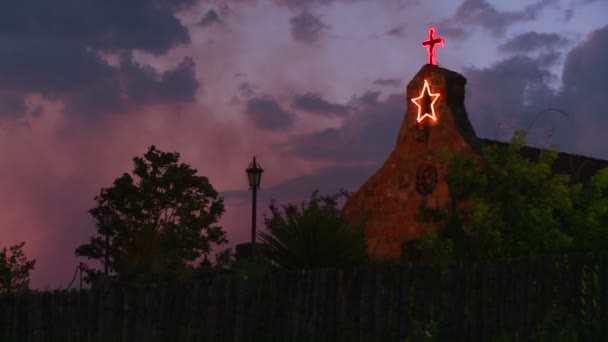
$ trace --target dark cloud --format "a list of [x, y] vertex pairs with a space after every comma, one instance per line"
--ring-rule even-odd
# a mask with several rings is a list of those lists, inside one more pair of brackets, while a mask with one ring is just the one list
[[214, 9], [209, 9], [206, 13], [201, 20], [199, 24], [204, 27], [210, 26], [215, 24], [219, 24], [222, 22], [221, 21], [218, 14]]
[[531, 133], [530, 140], [535, 144], [548, 145], [548, 137], [539, 132], [548, 130], [554, 133], [550, 142], [558, 144], [562, 150], [575, 153], [589, 154], [601, 158], [608, 158], [603, 132], [608, 129], [608, 113], [605, 109], [605, 76], [608, 72], [608, 25], [591, 33], [587, 39], [575, 47], [567, 54], [561, 78], [563, 86], [556, 91], [548, 86], [556, 78], [547, 69], [546, 59], [542, 56], [535, 58], [527, 56], [513, 56], [486, 69], [471, 69], [464, 74], [468, 77], [467, 108], [480, 135], [495, 138], [496, 126], [502, 122], [510, 122], [513, 129], [529, 129]]
[[348, 107], [340, 104], [331, 103], [321, 97], [318, 94], [308, 93], [307, 94], [296, 96], [292, 104], [292, 108], [317, 114], [321, 114], [329, 116], [338, 115], [342, 116], [348, 114]]
[[564, 12], [564, 21], [568, 22], [569, 21], [571, 20], [574, 15], [575, 11], [574, 9], [570, 8], [571, 9], [566, 9]]
[[37, 117], [41, 116], [44, 112], [44, 107], [40, 105], [38, 105], [28, 113], [33, 117]]
[[175, 68], [162, 73], [151, 67], [134, 62], [130, 57], [125, 56], [117, 69], [97, 83], [72, 94], [67, 99], [66, 109], [69, 113], [90, 116], [96, 116], [106, 112], [124, 112], [145, 105], [179, 102], [189, 102], [193, 100], [199, 84], [195, 76], [195, 64], [191, 58], [186, 58]]
[[479, 26], [489, 31], [493, 34], [497, 36], [503, 35], [507, 28], [518, 22], [526, 22], [536, 19], [542, 10], [551, 5], [557, 4], [557, 0], [540, 0], [530, 5], [526, 6], [521, 11], [499, 11], [492, 4], [485, 0], [465, 0], [457, 9], [453, 17], [446, 20], [446, 25], [450, 28], [446, 30], [446, 34], [457, 37], [461, 37], [467, 34], [467, 30], [460, 25], [466, 25], [470, 27], [474, 27]]
[[601, 1], [603, 0], [576, 0], [572, 2], [574, 3], [572, 4], [577, 5], [585, 5], [590, 4]]
[[291, 35], [294, 40], [309, 43], [313, 43], [319, 40], [322, 36], [324, 32], [328, 29], [328, 25], [322, 22], [319, 17], [307, 11], [304, 11], [290, 19], [289, 22], [291, 26]]
[[537, 96], [545, 95], [553, 97], [547, 83], [554, 78], [539, 58], [517, 55], [498, 62], [490, 67], [483, 69], [468, 69], [463, 73], [468, 78], [466, 103], [467, 112], [479, 135], [494, 138], [498, 126], [507, 123], [512, 126], [515, 122], [529, 117], [531, 111], [539, 109], [532, 105], [525, 105], [531, 101], [535, 102]]
[[190, 57], [185, 57], [176, 67], [163, 73], [156, 79], [157, 89], [152, 89], [148, 96], [149, 102], [156, 101], [161, 102], [190, 102], [194, 100], [199, 84], [195, 74], [195, 61]]
[[153, 1], [149, 1], [153, 6], [157, 6], [166, 7], [171, 9], [175, 11], [183, 10], [188, 8], [196, 4], [198, 0], [151, 0]]
[[245, 81], [240, 83], [237, 88], [239, 95], [242, 97], [248, 98], [254, 96], [254, 95], [259, 87], [249, 82]]
[[137, 49], [156, 54], [163, 54], [175, 45], [189, 43], [190, 39], [187, 28], [181, 24], [173, 11], [193, 4], [195, 0], [131, 0], [127, 2], [120, 0], [82, 0], [78, 1], [64, 0], [47, 1], [43, 0], [8, 0], [3, 2], [0, 12], [0, 31], [4, 38], [26, 41], [43, 39], [49, 41], [71, 41], [96, 50], [107, 51], [115, 51], [125, 49]]
[[280, 6], [284, 6], [288, 8], [296, 10], [305, 8], [309, 8], [314, 6], [325, 5], [329, 5], [336, 2], [355, 2], [361, 0], [273, 0], [274, 3]]
[[400, 25], [399, 25], [385, 32], [386, 35], [396, 37], [403, 37], [405, 33], [406, 25], [404, 24]]
[[552, 33], [541, 33], [530, 31], [519, 35], [509, 40], [500, 46], [500, 49], [507, 52], [516, 53], [523, 53], [532, 52], [540, 50], [550, 50], [554, 48], [562, 46], [568, 42], [568, 39], [558, 34]]
[[175, 46], [188, 43], [190, 39], [187, 29], [173, 13], [195, 4], [197, 0], [135, 0], [126, 2], [118, 0], [59, 0], [50, 2], [43, 0], [9, 0], [0, 5], [0, 67], [0, 91], [18, 93], [22, 96], [29, 94], [39, 94], [47, 98], [63, 101], [69, 114], [82, 113], [88, 115], [129, 110], [135, 106], [158, 102], [191, 101], [198, 84], [194, 76], [194, 62], [190, 59], [186, 59], [174, 69], [164, 73], [159, 73], [151, 67], [134, 64], [130, 57], [122, 60], [119, 66], [111, 65], [99, 56], [104, 53], [110, 52], [119, 55], [129, 55], [135, 49], [158, 55], [166, 53]]
[[247, 103], [246, 108], [246, 113], [255, 126], [261, 129], [272, 131], [276, 131], [285, 130], [291, 127], [294, 121], [294, 116], [292, 113], [285, 110], [270, 96], [265, 96], [263, 97], [258, 97], [250, 99]]
[[29, 121], [25, 120], [22, 120], [15, 122], [14, 126], [18, 128], [26, 128], [31, 129], [31, 125], [30, 125]]
[[[338, 3], [346, 4], [366, 1], [370, 0], [272, 0], [276, 5], [283, 6], [293, 10], [298, 10], [315, 7], [322, 6], [326, 6]], [[383, 4], [384, 3], [388, 5], [394, 6], [398, 9], [420, 4], [422, 0], [384, 0]], [[250, 2], [255, 0], [238, 0], [244, 2]]]
[[606, 2], [603, 0], [573, 0], [568, 3], [570, 7], [565, 9], [563, 13], [564, 13], [564, 17], [563, 20], [567, 22], [571, 20], [574, 16], [577, 11], [581, 9], [581, 7], [592, 4], [598, 2], [602, 1]]
[[608, 25], [604, 27], [590, 33], [586, 40], [571, 50], [565, 61], [562, 78], [565, 92], [570, 93], [580, 93], [586, 97], [595, 95], [600, 96], [606, 96], [602, 89], [605, 90], [606, 75], [608, 75]]
[[389, 95], [385, 100], [379, 100], [380, 92], [368, 92], [358, 97], [355, 97], [349, 104], [351, 114], [340, 128], [330, 128], [311, 134], [300, 136], [294, 139], [285, 152], [292, 153], [313, 159], [343, 162], [379, 162], [391, 151], [395, 144], [398, 131], [395, 127], [400, 127], [407, 104], [405, 93]]
[[608, 129], [608, 110], [606, 110], [606, 75], [608, 75], [608, 25], [593, 32], [586, 39], [570, 51], [566, 58], [562, 75], [563, 85], [560, 92], [556, 94], [553, 102], [556, 103], [556, 107], [570, 114], [573, 122], [569, 125], [562, 128], [562, 131], [575, 132], [577, 140], [569, 143], [587, 151], [595, 156], [608, 159], [608, 152], [605, 147], [608, 143], [605, 133]]
[[75, 91], [64, 97], [65, 108], [65, 112], [73, 117], [80, 117], [95, 121], [101, 118], [105, 114], [127, 112], [130, 107], [128, 104], [128, 94], [124, 91], [124, 87], [118, 82], [120, 78], [116, 78], [116, 70], [112, 74], [85, 88], [79, 91]]
[[97, 82], [112, 73], [112, 67], [102, 60], [95, 54], [77, 43], [70, 41], [53, 41], [41, 39], [20, 41], [12, 39], [0, 41], [0, 87], [23, 92], [30, 92], [54, 95], [58, 95], [81, 89]]
[[17, 94], [0, 94], [0, 118], [6, 118], [4, 117], [13, 118], [18, 118], [22, 116], [26, 113], [26, 104], [24, 96]]
[[446, 20], [441, 26], [441, 36], [443, 36], [458, 40], [463, 40], [470, 34], [470, 30], [465, 30], [462, 25], [456, 24], [451, 20]]
[[380, 79], [376, 79], [373, 83], [375, 85], [384, 86], [397, 87], [401, 86], [402, 82], [402, 80], [397, 78], [391, 78], [387, 79], [383, 78], [378, 78]]

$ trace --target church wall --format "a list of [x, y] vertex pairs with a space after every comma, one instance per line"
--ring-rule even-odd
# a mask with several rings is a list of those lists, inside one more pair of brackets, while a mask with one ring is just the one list
[[[444, 180], [448, 159], [451, 153], [477, 154], [472, 146], [471, 139], [463, 136], [469, 123], [464, 108], [464, 88], [466, 80], [458, 74], [435, 66], [425, 65], [407, 86], [407, 108], [395, 148], [381, 168], [365, 182], [361, 188], [352, 195], [343, 208], [343, 214], [353, 222], [366, 224], [368, 254], [375, 259], [400, 261], [403, 243], [420, 237], [426, 229], [433, 229], [414, 220], [420, 205], [425, 201], [429, 207], [447, 207], [453, 205], [447, 184]], [[432, 93], [441, 94], [435, 103], [436, 122], [426, 117], [422, 122], [429, 125], [429, 135], [427, 142], [419, 142], [416, 138], [416, 127], [419, 108], [410, 100], [419, 96], [423, 88], [425, 78], [428, 82]], [[423, 196], [417, 189], [417, 174], [422, 165], [430, 165], [437, 170], [437, 183], [432, 193]], [[466, 120], [464, 127], [461, 120]]]

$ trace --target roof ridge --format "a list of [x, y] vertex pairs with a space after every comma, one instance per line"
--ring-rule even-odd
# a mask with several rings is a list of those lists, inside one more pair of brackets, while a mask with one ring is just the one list
[[[585, 155], [566, 152], [561, 151], [557, 151], [559, 155], [575, 157], [579, 157], [596, 161], [601, 162], [607, 163], [608, 165], [608, 160]], [[487, 138], [479, 138], [482, 142], [486, 143], [497, 144], [509, 145], [511, 143]], [[543, 148], [526, 145], [522, 146], [524, 148], [541, 151], [550, 151], [548, 150]]]
[[[552, 171], [553, 173], [570, 175], [575, 182], [586, 182], [599, 171], [608, 167], [608, 160], [577, 154], [558, 151], [558, 154], [552, 165]], [[546, 149], [525, 145], [521, 149], [521, 156], [531, 161], [536, 161], [542, 151], [549, 151]], [[500, 145], [505, 146], [511, 143], [506, 142], [483, 138], [477, 138], [481, 145]]]

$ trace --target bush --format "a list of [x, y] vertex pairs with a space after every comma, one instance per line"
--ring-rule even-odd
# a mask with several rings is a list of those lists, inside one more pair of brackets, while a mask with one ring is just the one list
[[348, 193], [343, 190], [339, 193], [327, 196], [319, 196], [317, 191], [313, 192], [310, 201], [302, 203], [301, 207], [291, 204], [285, 204], [278, 207], [273, 201], [270, 206], [270, 217], [266, 216], [265, 221], [269, 233], [259, 233], [260, 240], [267, 245], [263, 252], [264, 256], [272, 263], [280, 268], [289, 269], [339, 268], [360, 265], [367, 262], [365, 236], [363, 227], [354, 225], [345, 218], [337, 207], [338, 200], [342, 197], [348, 197]]

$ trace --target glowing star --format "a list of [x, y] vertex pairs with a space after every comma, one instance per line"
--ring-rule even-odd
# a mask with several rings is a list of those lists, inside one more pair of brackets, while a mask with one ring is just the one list
[[425, 41], [422, 42], [422, 46], [426, 48], [428, 52], [429, 58], [429, 63], [432, 65], [437, 65], [436, 59], [435, 56], [435, 52], [436, 44], [441, 44], [442, 47], [444, 47], [444, 39], [440, 37], [436, 38], [435, 35], [435, 29], [436, 28], [432, 27], [429, 30], [429, 39]]
[[[410, 99], [418, 107], [418, 111], [417, 122], [420, 123], [424, 118], [428, 117], [435, 121], [437, 120], [434, 105], [440, 95], [439, 93], [431, 93], [429, 85], [427, 80], [424, 80], [424, 85], [419, 97]], [[429, 103], [430, 98], [433, 100]], [[429, 106], [430, 108], [430, 114], [429, 111]]]

